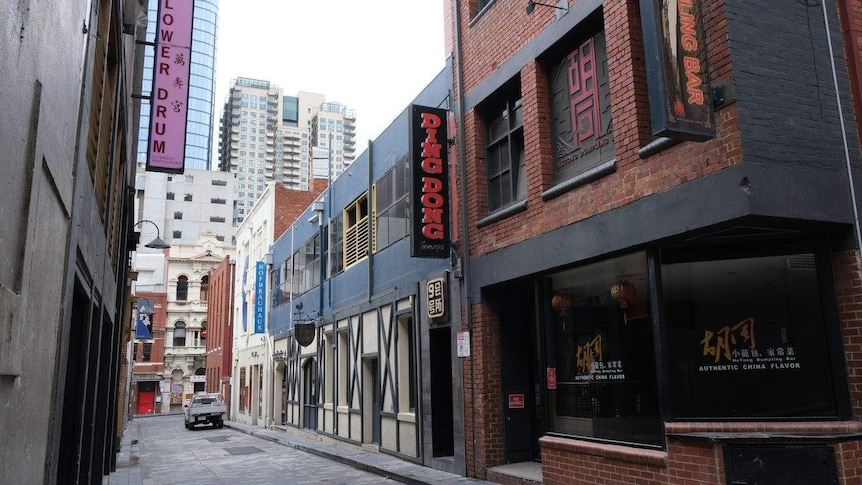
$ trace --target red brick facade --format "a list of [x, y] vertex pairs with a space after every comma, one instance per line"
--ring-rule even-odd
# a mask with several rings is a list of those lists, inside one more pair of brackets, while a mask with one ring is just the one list
[[320, 179], [313, 179], [312, 184], [313, 188], [309, 191], [301, 191], [286, 188], [282, 183], [275, 182], [275, 211], [274, 234], [273, 240], [277, 240], [296, 220], [327, 187], [327, 181]]
[[[144, 361], [144, 342], [136, 340], [132, 350], [133, 367], [132, 372], [132, 383], [138, 382], [160, 380], [164, 369], [166, 315], [167, 311], [167, 295], [163, 293], [156, 293], [138, 292], [136, 296], [140, 299], [145, 299], [154, 301], [153, 315], [151, 315], [152, 333], [150, 356], [148, 361]], [[133, 384], [130, 399], [131, 414], [138, 414], [138, 393], [136, 388]], [[155, 413], [161, 413], [161, 406], [157, 404], [154, 408]], [[156, 394], [160, 396], [157, 386]]]
[[227, 255], [220, 264], [210, 272], [207, 314], [206, 376], [206, 391], [211, 392], [222, 392], [230, 410], [230, 382], [233, 356], [232, 352], [233, 334], [232, 328], [233, 320], [233, 292], [235, 263]]
[[[527, 185], [526, 209], [488, 223], [479, 223], [488, 216], [485, 122], [478, 107], [469, 106], [462, 121], [466, 174], [470, 255], [476, 259], [642, 200], [741, 164], [744, 160], [742, 125], [738, 104], [728, 103], [715, 110], [716, 137], [703, 143], [682, 142], [643, 158], [642, 148], [652, 140], [640, 8], [637, 0], [604, 0], [603, 13], [610, 79], [616, 171], [550, 199], [542, 194], [554, 186], [554, 156], [548, 70], [541, 58], [525, 61], [519, 72], [523, 115], [523, 130]], [[666, 423], [667, 446], [661, 451], [546, 435], [540, 439], [543, 478], [545, 484], [727, 484], [724, 452], [726, 443], [677, 438], [679, 434], [720, 433], [792, 433], [824, 437], [819, 443], [828, 443], [834, 450], [841, 484], [862, 483], [862, 449], [858, 438], [828, 441], [826, 435], [858, 436], [862, 430], [862, 266], [857, 249], [834, 251], [832, 262], [854, 421], [754, 423]], [[487, 470], [506, 461], [501, 365], [501, 320], [492, 298], [483, 299], [466, 311], [472, 311], [471, 357], [463, 360], [465, 440], [467, 475], [508, 483], [507, 479]], [[526, 2], [493, 1], [480, 12], [477, 0], [460, 1], [461, 13], [455, 13], [456, 2], [446, 1], [447, 49], [458, 50], [454, 23], [458, 18], [461, 34], [463, 86], [455, 86], [455, 94], [479, 91], [502, 67], [557, 21], [554, 8], [537, 7], [531, 16], [525, 13]], [[712, 85], [734, 77], [725, 1], [701, 2]], [[859, 31], [862, 24], [862, 2], [847, 0], [841, 12], [852, 16], [845, 37], [855, 50], [850, 71], [858, 64], [862, 50]], [[850, 76], [857, 97], [859, 81]]]

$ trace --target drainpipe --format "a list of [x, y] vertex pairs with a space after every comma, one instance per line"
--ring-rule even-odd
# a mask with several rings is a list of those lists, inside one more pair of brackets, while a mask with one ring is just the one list
[[[467, 191], [467, 183], [465, 135], [465, 118], [462, 58], [461, 7], [460, 0], [454, 0], [454, 11], [455, 54], [457, 89], [457, 106], [459, 173], [459, 187], [462, 260], [461, 265], [463, 286], [466, 290], [464, 296], [466, 323], [469, 332], [470, 348], [474, 349], [471, 276], [469, 226]], [[471, 401], [473, 408], [471, 415], [471, 422], [473, 450], [472, 456], [473, 474], [477, 476], [476, 463], [476, 407], [475, 357], [470, 355]]]
[[842, 107], [832, 42], [831, 37], [831, 32], [828, 20], [826, 5], [826, 1], [820, 1], [823, 14], [830, 59], [831, 69], [836, 97], [837, 108], [840, 122], [844, 154], [852, 203], [857, 247], [862, 252], [862, 230], [860, 226], [855, 185], [853, 179], [853, 175], [847, 137], [845, 120]]
[[373, 266], [373, 219], [371, 215], [371, 209], [373, 201], [371, 191], [373, 180], [373, 142], [368, 139], [368, 147], [367, 151], [368, 155], [367, 184], [366, 198], [367, 210], [367, 229], [368, 239], [367, 243], [368, 265], [368, 277], [367, 281], [368, 287], [368, 301], [371, 301], [374, 293], [373, 288], [374, 281], [373, 274], [374, 271]]

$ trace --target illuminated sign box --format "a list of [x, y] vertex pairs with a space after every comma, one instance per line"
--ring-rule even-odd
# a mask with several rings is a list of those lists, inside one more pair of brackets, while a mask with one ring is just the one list
[[704, 141], [715, 137], [712, 100], [703, 28], [701, 0], [640, 0], [641, 8], [652, 130], [654, 135], [694, 141]]
[[449, 220], [450, 201], [449, 197], [448, 134], [448, 112], [444, 109], [411, 105], [410, 112], [410, 147], [409, 151], [412, 187], [411, 196], [412, 217], [411, 232], [411, 257], [440, 258], [449, 257], [449, 242], [451, 238]]
[[194, 4], [193, 0], [160, 0], [154, 52], [153, 81], [150, 101], [151, 105], [148, 149], [146, 170], [181, 174], [184, 170], [185, 143], [188, 106], [191, 51]]

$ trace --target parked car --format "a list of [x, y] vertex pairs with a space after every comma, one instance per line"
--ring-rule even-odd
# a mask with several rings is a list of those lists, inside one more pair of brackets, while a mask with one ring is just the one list
[[224, 415], [227, 411], [223, 396], [219, 393], [196, 394], [189, 404], [185, 406], [185, 428], [191, 429], [198, 424], [211, 424], [217, 428], [222, 428]]

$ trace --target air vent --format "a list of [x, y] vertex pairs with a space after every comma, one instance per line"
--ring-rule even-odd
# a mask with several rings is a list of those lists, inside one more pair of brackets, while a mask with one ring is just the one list
[[815, 259], [813, 254], [804, 254], [802, 255], [793, 255], [786, 258], [787, 269], [801, 271], [814, 271], [816, 267]]

